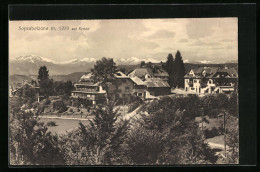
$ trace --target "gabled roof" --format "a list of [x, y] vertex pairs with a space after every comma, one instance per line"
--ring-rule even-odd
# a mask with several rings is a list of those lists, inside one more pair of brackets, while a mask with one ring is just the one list
[[139, 78], [137, 77], [130, 77], [131, 80], [137, 85], [146, 85], [146, 83]]
[[145, 76], [147, 74], [151, 76], [153, 76], [153, 71], [152, 73], [151, 69], [147, 68], [138, 68], [134, 70], [128, 74], [128, 76], [133, 77], [135, 76], [141, 78]]
[[162, 68], [156, 67], [153, 69], [148, 68], [144, 67], [142, 68], [138, 68], [129, 73], [128, 76], [132, 77], [135, 76], [140, 78], [145, 77], [146, 73], [147, 74], [152, 77], [169, 77], [169, 74], [164, 70]]
[[[238, 75], [235, 69], [233, 68], [226, 68], [210, 67], [199, 67], [201, 68], [192, 69], [183, 77], [188, 78], [199, 78], [204, 77], [203, 73], [205, 73], [205, 77], [207, 78], [211, 78], [216, 76], [217, 73], [226, 73], [232, 77], [237, 79]], [[196, 76], [191, 76], [190, 73], [192, 71], [193, 71], [195, 75]]]
[[144, 81], [147, 85], [147, 87], [170, 87], [170, 85], [166, 82], [159, 78], [150, 78], [146, 79], [146, 81]]
[[115, 78], [129, 78], [129, 76], [125, 75], [123, 72], [119, 71], [118, 71], [114, 74]]

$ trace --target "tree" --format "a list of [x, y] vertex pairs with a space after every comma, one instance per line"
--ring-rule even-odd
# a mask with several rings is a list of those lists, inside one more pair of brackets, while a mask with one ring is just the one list
[[93, 74], [92, 79], [95, 83], [99, 82], [107, 92], [110, 83], [115, 83], [115, 79], [114, 75], [116, 72], [116, 65], [113, 60], [112, 58], [108, 58], [104, 57], [100, 60], [96, 61], [96, 65], [95, 63], [94, 68], [92, 71]]
[[168, 82], [170, 86], [173, 86], [174, 69], [174, 59], [172, 55], [173, 54], [168, 54], [167, 60], [165, 66], [165, 70], [168, 72], [169, 76], [169, 80]]
[[51, 95], [52, 91], [53, 82], [50, 78], [49, 80], [49, 72], [46, 67], [47, 66], [41, 66], [38, 72], [38, 80], [40, 88], [40, 94], [46, 97], [49, 97], [47, 96]]
[[145, 61], [141, 61], [140, 66], [140, 67], [144, 67], [145, 65]]
[[[86, 126], [79, 122], [79, 126], [78, 130], [71, 134], [66, 137], [63, 145], [66, 150], [68, 157], [68, 161], [72, 164], [89, 164], [93, 165], [116, 164], [122, 162], [122, 155], [121, 150], [123, 149], [123, 145], [128, 127], [128, 121], [119, 121], [118, 116], [118, 110], [113, 110], [114, 106], [110, 104], [109, 106], [97, 106], [91, 113], [96, 117], [90, 121], [90, 125]], [[78, 154], [79, 151], [82, 154]]]
[[123, 72], [125, 75], [127, 71], [126, 71], [125, 67], [120, 67], [119, 71]]
[[69, 96], [71, 92], [74, 88], [74, 87], [71, 81], [64, 82], [62, 81], [57, 81], [53, 83], [53, 95], [60, 95]]
[[37, 118], [33, 117], [33, 113], [27, 113], [21, 111], [10, 114], [10, 143], [9, 141], [10, 149], [10, 160], [11, 164], [16, 165], [33, 165], [31, 164], [38, 165], [64, 165], [65, 161], [62, 151], [59, 146], [58, 141], [58, 136], [54, 135], [47, 131], [49, 129], [42, 123], [38, 122]]
[[173, 81], [175, 87], [179, 87], [183, 88], [184, 86], [184, 80], [185, 70], [184, 65], [180, 51], [178, 50], [176, 53], [174, 62], [174, 66]]
[[17, 95], [21, 102], [30, 104], [37, 100], [37, 90], [36, 92], [35, 88], [33, 88], [30, 86], [26, 84], [24, 86], [20, 88], [16, 91], [16, 95]]
[[229, 148], [229, 153], [228, 151], [227, 157], [226, 159], [227, 163], [238, 163], [239, 157], [239, 131], [238, 118], [230, 116], [230, 123], [227, 128], [226, 142]]

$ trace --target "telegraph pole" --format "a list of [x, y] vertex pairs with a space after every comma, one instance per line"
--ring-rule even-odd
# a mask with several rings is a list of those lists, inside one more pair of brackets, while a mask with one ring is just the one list
[[223, 114], [224, 118], [224, 148], [225, 158], [226, 156], [226, 113], [224, 110], [224, 116]]

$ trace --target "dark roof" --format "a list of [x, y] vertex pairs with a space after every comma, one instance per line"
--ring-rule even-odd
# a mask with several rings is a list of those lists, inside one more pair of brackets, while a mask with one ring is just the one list
[[168, 77], [169, 75], [166, 71], [161, 68], [156, 67], [153, 69], [144, 67], [142, 68], [138, 68], [134, 70], [127, 75], [131, 76], [135, 76], [141, 78], [145, 76], [147, 74], [153, 77], [158, 77], [162, 76], [164, 77]]
[[[203, 71], [205, 71], [205, 77], [208, 78], [216, 77], [216, 74], [219, 73], [227, 73], [232, 78], [237, 78], [238, 76], [238, 75], [235, 69], [233, 68], [226, 68], [210, 67], [199, 67], [201, 68], [192, 69], [183, 77], [188, 78], [199, 78], [204, 77], [203, 75]], [[189, 74], [191, 70], [194, 72], [195, 76], [192, 76]]]
[[139, 78], [137, 77], [130, 77], [131, 80], [137, 85], [146, 85], [146, 83]]
[[138, 68], [129, 73], [129, 76], [135, 76], [141, 78], [145, 76], [147, 74], [151, 76], [153, 76], [153, 71], [152, 73], [151, 69], [147, 68]]
[[149, 78], [145, 81], [144, 81], [147, 85], [147, 87], [170, 87], [168, 83], [159, 78]]
[[160, 76], [169, 77], [169, 74], [164, 70], [160, 68], [155, 68], [154, 72], [155, 71], [154, 73], [153, 71], [153, 75], [156, 76]]

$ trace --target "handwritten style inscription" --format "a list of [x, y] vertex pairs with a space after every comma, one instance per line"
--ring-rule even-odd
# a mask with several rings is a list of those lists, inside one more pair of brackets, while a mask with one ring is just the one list
[[82, 31], [86, 31], [91, 29], [88, 27], [81, 27], [83, 26], [75, 27], [64, 26], [54, 27], [44, 27], [36, 26], [24, 27], [20, 26], [19, 25], [18, 30], [26, 32], [24, 31], [39, 31], [41, 30], [46, 31], [50, 30], [51, 31], [58, 31], [56, 30], [64, 31], [68, 31], [70, 30], [75, 31], [79, 30]]

